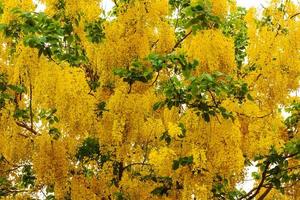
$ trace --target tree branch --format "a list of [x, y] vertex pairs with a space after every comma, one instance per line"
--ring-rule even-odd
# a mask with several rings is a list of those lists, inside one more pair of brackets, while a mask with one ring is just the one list
[[31, 77], [30, 79], [30, 84], [29, 82], [30, 86], [30, 90], [29, 99], [29, 103], [30, 117], [30, 128], [33, 129], [33, 118], [32, 103], [32, 88]]
[[16, 124], [21, 127], [27, 130], [35, 135], [38, 135], [38, 132], [23, 122], [24, 123], [16, 121]]
[[300, 15], [300, 11], [299, 13], [297, 13], [291, 16], [290, 19], [292, 19], [299, 15]]
[[172, 50], [172, 52], [177, 48], [178, 48], [181, 43], [190, 35], [191, 35], [192, 31], [193, 30], [190, 31], [181, 39], [176, 43]]
[[159, 72], [158, 70], [157, 75], [155, 79], [151, 85], [152, 86], [156, 83], [160, 74], [160, 70]]
[[[210, 94], [214, 104], [217, 109], [219, 106], [219, 104], [217, 103], [215, 98], [212, 92], [210, 92], [212, 91], [208, 89], [208, 91]], [[216, 114], [216, 117], [219, 123], [221, 124], [221, 122]]]
[[113, 0], [113, 3], [117, 6], [115, 7], [119, 7], [118, 2], [117, 4], [117, 0]]
[[250, 118], [256, 118], [261, 119], [269, 116], [273, 114], [273, 112], [270, 112], [270, 113], [260, 116], [249, 116], [245, 114], [241, 113], [236, 113], [239, 115], [244, 116]]
[[267, 162], [265, 168], [265, 169], [262, 174], [262, 178], [258, 186], [254, 188], [245, 195], [238, 199], [239, 200], [244, 200], [242, 199], [250, 200], [254, 198], [258, 193], [259, 195], [260, 189], [264, 187], [264, 183], [267, 177], [268, 167], [269, 169], [270, 163], [271, 162]]
[[265, 197], [269, 194], [273, 187], [272, 186], [268, 188], [267, 189], [257, 200], [261, 200], [265, 199]]

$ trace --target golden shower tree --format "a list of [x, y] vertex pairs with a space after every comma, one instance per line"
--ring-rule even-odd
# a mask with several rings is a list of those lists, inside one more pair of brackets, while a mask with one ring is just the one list
[[[263, 199], [296, 199], [300, 194], [299, 188], [300, 148], [299, 134], [300, 106], [299, 98], [291, 94], [299, 88], [300, 62], [300, 7], [289, 0], [275, 0], [258, 15], [255, 9], [247, 10], [236, 6], [233, 0], [115, 0], [113, 9], [108, 13], [100, 9], [100, 0], [41, 0], [46, 7], [44, 12], [36, 12], [32, 0], [0, 0], [0, 188], [0, 199], [133, 199], [234, 199], [238, 200]], [[247, 166], [256, 166], [258, 170], [253, 175], [254, 186], [247, 192], [236, 186], [245, 179]], [[289, 114], [283, 119], [283, 113]]]

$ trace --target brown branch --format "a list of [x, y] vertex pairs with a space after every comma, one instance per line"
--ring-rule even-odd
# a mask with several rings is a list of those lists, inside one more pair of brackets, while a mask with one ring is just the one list
[[[212, 92], [210, 91], [212, 90], [208, 90], [208, 91], [210, 94], [212, 98], [214, 104], [217, 109], [219, 106], [219, 104], [217, 103], [215, 98]], [[219, 123], [221, 124], [221, 122], [216, 114], [216, 117]]]
[[117, 2], [117, 0], [113, 0], [113, 2], [118, 8], [119, 6]]
[[270, 113], [260, 116], [251, 116], [241, 113], [236, 113], [239, 115], [244, 116], [250, 118], [256, 118], [261, 119], [269, 116], [273, 114], [273, 112], [270, 112]]
[[266, 185], [264, 183], [267, 177], [268, 167], [269, 169], [270, 163], [271, 162], [267, 162], [265, 168], [265, 169], [262, 174], [262, 178], [258, 186], [249, 191], [248, 193], [238, 199], [239, 200], [244, 200], [242, 199], [250, 200], [252, 199], [260, 192], [261, 188], [266, 187]]
[[159, 39], [158, 39], [152, 44], [151, 49], [152, 49], [156, 46], [159, 41]]
[[31, 77], [30, 79], [30, 84], [29, 82], [30, 86], [30, 90], [29, 99], [29, 103], [30, 117], [30, 128], [33, 129], [33, 118], [32, 103], [32, 91], [33, 87], [32, 89]]
[[262, 178], [255, 192], [248, 198], [246, 199], [249, 200], [250, 200], [254, 198], [260, 191], [263, 186], [264, 182], [266, 179], [266, 177], [270, 163], [271, 162], [267, 162], [265, 168], [265, 169], [262, 174]]
[[19, 169], [25, 166], [33, 166], [31, 164], [27, 164], [13, 165], [9, 164], [13, 167], [11, 168], [6, 170], [0, 169], [0, 172], [7, 172], [5, 173], [10, 172], [11, 172]]
[[272, 186], [268, 188], [267, 189], [257, 200], [261, 200], [265, 199], [265, 197], [269, 194], [273, 187]]
[[19, 133], [17, 134], [25, 138], [28, 138], [29, 136], [22, 133]]
[[35, 135], [38, 135], [38, 132], [23, 122], [20, 122], [16, 121], [16, 124], [21, 127], [27, 130]]
[[290, 19], [292, 19], [299, 15], [300, 15], [300, 11], [299, 13], [297, 13], [291, 16]]
[[128, 94], [130, 94], [132, 90], [132, 84], [129, 84], [129, 87]]
[[192, 34], [192, 30], [190, 31], [181, 39], [176, 43], [172, 50], [172, 53], [176, 48], [180, 47], [179, 46], [188, 36]]
[[152, 86], [156, 83], [160, 74], [160, 70], [159, 72], [158, 70], [157, 75], [155, 79], [151, 85]]
[[27, 192], [31, 191], [27, 189], [19, 190], [15, 190], [7, 188], [5, 190], [4, 188], [4, 193], [7, 194], [11, 193], [14, 194]]

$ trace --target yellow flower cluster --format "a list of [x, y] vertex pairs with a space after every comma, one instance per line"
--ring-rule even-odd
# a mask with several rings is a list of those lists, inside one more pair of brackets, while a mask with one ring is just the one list
[[230, 3], [232, 5], [231, 1], [225, 0], [192, 0], [191, 3], [195, 5], [195, 4], [200, 3], [204, 4], [205, 5], [210, 8], [211, 8], [212, 14], [223, 18], [224, 17], [228, 14], [229, 8]]
[[115, 19], [105, 24], [104, 23], [106, 39], [100, 44], [94, 45], [89, 45], [90, 48], [87, 53], [94, 65], [93, 67], [98, 71], [102, 81], [106, 84], [114, 80], [113, 69], [118, 68], [128, 68], [133, 60], [139, 58], [143, 59], [152, 51], [160, 53], [163, 53], [171, 50], [175, 43], [175, 36], [173, 28], [165, 20], [168, 13], [168, 1], [165, 0], [161, 1], [153, 1], [145, 0], [143, 1], [135, 1], [126, 6], [127, 7], [126, 12], [120, 12], [117, 19]]
[[63, 142], [59, 141], [55, 141], [46, 133], [41, 136], [37, 137], [35, 141], [36, 147], [36, 152], [33, 156], [33, 165], [35, 172], [37, 176], [37, 182], [51, 185], [54, 184], [54, 191], [58, 198], [63, 198], [65, 194], [67, 188], [66, 187], [68, 172], [69, 164], [67, 159], [66, 150]]
[[180, 127], [178, 125], [171, 122], [169, 122], [168, 125], [168, 132], [170, 135], [170, 136], [175, 138], [179, 136], [180, 134], [181, 136], [182, 131]]
[[[100, 7], [100, 0], [65, 0], [64, 3], [66, 15], [71, 17], [72, 18], [80, 14], [82, 18], [83, 18], [88, 21], [96, 20], [100, 15], [101, 10]], [[61, 4], [63, 3], [59, 1], [61, 0], [42, 0], [41, 2], [45, 4], [46, 8], [46, 13], [50, 15], [52, 15], [57, 12], [57, 5]]]
[[[249, 39], [249, 46], [247, 50], [249, 65], [255, 64], [257, 70], [248, 77], [247, 76], [248, 81], [257, 92], [256, 94], [263, 106], [273, 109], [279, 104], [285, 103], [288, 96], [291, 90], [296, 90], [299, 84], [300, 64], [299, 50], [300, 50], [299, 38], [300, 32], [300, 21], [289, 18], [286, 18], [285, 14], [278, 9], [277, 8], [278, 1], [273, 1], [270, 7], [264, 11], [264, 15], [268, 16], [272, 16], [272, 21], [273, 25], [260, 25], [256, 23], [255, 10], [253, 9], [249, 11], [246, 17]], [[291, 13], [296, 13], [294, 4], [288, 3], [286, 5], [286, 9], [291, 11]]]
[[159, 175], [164, 176], [170, 176], [172, 173], [172, 167], [173, 161], [176, 157], [176, 156], [175, 152], [171, 149], [167, 147], [163, 147], [155, 151], [154, 149], [150, 152], [149, 157], [149, 161], [151, 165], [152, 165]]
[[228, 14], [229, 6], [229, 1], [227, 0], [211, 0], [212, 2], [212, 13], [217, 16], [224, 17]]
[[200, 74], [205, 72], [207, 73], [217, 71], [228, 73], [232, 72], [235, 69], [236, 65], [235, 61], [234, 44], [233, 40], [224, 36], [221, 31], [217, 30], [206, 30], [202, 31], [191, 37], [186, 41], [184, 46], [184, 50], [186, 50], [188, 56], [192, 59], [199, 60], [200, 64], [196, 70], [196, 74]]
[[0, 23], [6, 23], [10, 22], [10, 21], [15, 19], [16, 17], [12, 12], [11, 13], [12, 9], [18, 8], [24, 11], [33, 11], [34, 9], [34, 5], [32, 0], [8, 0], [6, 1], [2, 1], [3, 3], [3, 13], [1, 17], [0, 18]]
[[88, 21], [91, 21], [96, 19], [99, 18], [100, 14], [100, 0], [66, 0], [65, 6], [66, 14], [69, 16], [76, 16], [76, 14], [82, 14], [84, 19]]

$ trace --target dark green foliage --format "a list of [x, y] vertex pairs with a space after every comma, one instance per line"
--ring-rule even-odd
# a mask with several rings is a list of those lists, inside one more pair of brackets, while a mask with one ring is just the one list
[[40, 119], [45, 119], [49, 121], [49, 125], [50, 123], [51, 125], [55, 123], [59, 122], [59, 120], [57, 116], [55, 114], [57, 111], [57, 109], [55, 108], [51, 109], [48, 110], [42, 109], [38, 115]]
[[109, 111], [105, 108], [106, 106], [106, 102], [102, 101], [96, 105], [96, 110], [95, 110], [97, 117], [101, 117], [100, 118], [102, 117], [104, 112], [107, 111]]
[[22, 30], [25, 35], [24, 40], [24, 44], [30, 47], [39, 49], [39, 56], [44, 55], [51, 59], [53, 57], [59, 60], [64, 61], [64, 60], [75, 66], [87, 61], [85, 54], [79, 43], [80, 42], [78, 36], [74, 34], [73, 29], [73, 24], [67, 20], [62, 26], [60, 21], [54, 19], [49, 17], [43, 13], [27, 13], [25, 12], [20, 15], [21, 20], [23, 18], [23, 24], [21, 24]]
[[16, 108], [14, 113], [13, 117], [18, 120], [24, 120], [26, 121], [30, 119], [30, 112], [28, 108], [22, 109]]
[[85, 31], [87, 35], [87, 38], [93, 43], [100, 43], [105, 37], [105, 36], [102, 23], [104, 22], [102, 21], [104, 20], [100, 19], [93, 22], [89, 23], [88, 22], [85, 26]]
[[[2, 173], [0, 177], [0, 198], [4, 196], [4, 197], [12, 194], [17, 194], [19, 190], [20, 191], [28, 189], [34, 187], [36, 178], [34, 174], [32, 169], [32, 165], [28, 163], [20, 163], [20, 165], [16, 166], [14, 170], [18, 170], [16, 174], [13, 174], [18, 177], [14, 183], [10, 180], [10, 174], [12, 171], [7, 170], [9, 171], [2, 170]], [[1, 160], [0, 160], [1, 163], [3, 161]], [[7, 161], [5, 158], [4, 159]]]
[[164, 140], [168, 145], [170, 144], [172, 139], [171, 138], [171, 137], [167, 131], [165, 132], [164, 132], [160, 138], [161, 142], [162, 141]]
[[211, 74], [207, 74], [205, 73], [198, 77], [193, 77], [189, 78], [189, 84], [187, 85], [185, 84], [176, 77], [172, 77], [166, 82], [162, 86], [162, 90], [165, 96], [165, 100], [163, 102], [159, 102], [154, 105], [154, 109], [159, 109], [160, 107], [167, 106], [170, 110], [173, 106], [182, 108], [181, 107], [185, 106], [189, 108], [195, 109], [198, 115], [201, 115], [205, 121], [210, 122], [210, 116], [215, 116], [219, 113], [226, 119], [231, 118], [233, 120], [232, 113], [228, 111], [224, 108], [220, 106], [223, 99], [226, 98], [232, 98], [238, 100], [240, 104], [245, 100], [248, 95], [248, 85], [240, 81], [236, 81], [229, 76], [227, 76], [219, 72]]
[[100, 155], [100, 147], [99, 140], [96, 138], [89, 137], [85, 139], [82, 144], [78, 149], [78, 151], [76, 155], [76, 158], [81, 161], [84, 159], [94, 159], [99, 157]]
[[190, 4], [190, 0], [169, 0], [170, 7], [171, 6], [174, 8], [185, 8], [189, 6]]
[[247, 55], [246, 50], [248, 44], [247, 25], [245, 19], [244, 19], [247, 12], [245, 8], [238, 7], [236, 12], [228, 16], [224, 22], [221, 27], [225, 35], [234, 39], [235, 47], [235, 59], [239, 69], [241, 69], [243, 62], [244, 62]]
[[118, 69], [114, 70], [114, 74], [119, 76], [124, 79], [122, 80], [130, 85], [132, 85], [134, 82], [139, 81], [145, 83], [152, 79], [153, 75], [153, 72], [149, 69], [146, 68], [142, 63], [138, 61], [134, 61], [130, 67], [129, 69]]
[[3, 73], [0, 73], [0, 110], [4, 107], [7, 102], [11, 102], [15, 99], [17, 95], [21, 95], [26, 92], [26, 88], [21, 84], [17, 85], [13, 85], [9, 84], [8, 83], [7, 75]]
[[33, 187], [35, 183], [36, 177], [35, 177], [33, 172], [32, 167], [31, 165], [24, 165], [22, 169], [21, 182], [21, 184], [24, 188]]
[[225, 178], [218, 175], [217, 175], [214, 180], [214, 184], [211, 191], [212, 191], [214, 198], [214, 199], [223, 200], [236, 200], [246, 194], [245, 192], [234, 188], [233, 189], [229, 186], [229, 182], [228, 179]]
[[190, 6], [185, 10], [186, 16], [188, 20], [187, 24], [185, 24], [185, 28], [193, 28], [191, 29], [195, 32], [196, 31], [214, 28], [218, 28], [221, 23], [221, 21], [219, 17], [211, 14], [211, 5], [207, 2], [200, 2], [196, 5], [192, 6]]
[[101, 87], [100, 86], [100, 84], [99, 79], [95, 80], [88, 80], [87, 82], [89, 86], [89, 88], [92, 90], [90, 91], [96, 92], [97, 88]]
[[169, 189], [170, 188], [168, 188], [164, 186], [162, 186], [155, 188], [152, 192], [151, 190], [151, 194], [158, 196], [161, 196], [166, 195]]
[[173, 162], [172, 169], [175, 170], [176, 170], [181, 167], [193, 164], [193, 156], [189, 156], [187, 157], [181, 157], [177, 160], [174, 160]]
[[[38, 56], [44, 55], [51, 60], [65, 61], [69, 63], [73, 66], [77, 66], [88, 63], [88, 59], [84, 51], [81, 46], [79, 37], [74, 33], [74, 24], [77, 25], [71, 19], [64, 16], [63, 12], [53, 17], [48, 16], [42, 12], [38, 13], [34, 12], [23, 12], [17, 8], [12, 11], [19, 18], [18, 21], [12, 21], [8, 24], [1, 24], [0, 29], [3, 33], [5, 37], [9, 37], [13, 39], [14, 44], [23, 41], [25, 45], [39, 50]], [[85, 29], [87, 36], [91, 42], [98, 43], [104, 38], [102, 23], [104, 20], [100, 19], [94, 22], [86, 24]], [[57, 6], [62, 8], [64, 5], [64, 1], [60, 1]], [[78, 24], [80, 19], [80, 14], [76, 19]]]
[[61, 133], [58, 129], [54, 127], [50, 127], [49, 130], [49, 136], [50, 134], [53, 138], [54, 139], [56, 140], [60, 138], [61, 134]]
[[59, 118], [54, 114], [57, 112], [57, 109], [55, 108], [47, 110], [44, 109], [41, 109], [38, 115], [38, 119], [40, 120], [44, 119], [48, 121], [49, 134], [56, 140], [60, 138], [61, 134], [61, 132], [55, 126], [54, 128], [54, 124], [59, 122]]
[[298, 128], [297, 128], [300, 121], [300, 103], [295, 101], [291, 104], [291, 105], [286, 108], [285, 107], [285, 111], [290, 113], [290, 116], [286, 118], [285, 122], [284, 122], [288, 130], [289, 135], [292, 139], [294, 136], [298, 131]]
[[161, 177], [149, 176], [144, 178], [149, 179], [157, 183], [159, 183], [162, 185], [156, 188], [152, 191], [151, 192], [152, 195], [157, 196], [168, 196], [168, 193], [171, 189], [173, 185], [173, 183], [172, 178], [168, 177]]

